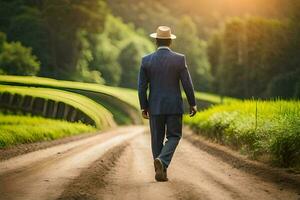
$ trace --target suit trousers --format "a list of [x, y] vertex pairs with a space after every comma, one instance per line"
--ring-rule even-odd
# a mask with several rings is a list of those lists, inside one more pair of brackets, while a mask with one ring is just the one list
[[[182, 136], [182, 114], [170, 114], [166, 115], [150, 115], [150, 123], [151, 139], [151, 143], [153, 158], [159, 158], [163, 163], [166, 168], [168, 167], [170, 163], [177, 146]], [[166, 140], [164, 144], [164, 141], [164, 140], [166, 136]]]

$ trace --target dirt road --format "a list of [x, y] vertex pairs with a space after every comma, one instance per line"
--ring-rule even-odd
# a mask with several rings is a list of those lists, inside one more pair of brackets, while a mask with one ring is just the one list
[[[300, 189], [287, 187], [282, 184], [266, 180], [262, 177], [251, 174], [237, 168], [204, 150], [195, 146], [185, 139], [181, 141], [173, 160], [168, 170], [169, 182], [161, 183], [155, 182], [154, 177], [153, 165], [150, 151], [149, 134], [145, 134], [145, 127], [133, 126], [120, 128], [116, 130], [81, 140], [12, 158], [6, 161], [0, 162], [0, 199], [8, 200], [13, 199], [39, 200], [48, 199], [123, 199], [127, 200], [142, 199], [203, 199], [207, 200], [230, 199], [270, 199], [300, 200]], [[295, 175], [296, 179], [300, 177]]]

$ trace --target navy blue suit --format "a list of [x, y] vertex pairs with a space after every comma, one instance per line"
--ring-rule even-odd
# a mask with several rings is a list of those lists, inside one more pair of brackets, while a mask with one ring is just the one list
[[[182, 134], [182, 125], [183, 103], [181, 95], [180, 82], [181, 82], [190, 106], [194, 106], [196, 105], [192, 81], [186, 64], [185, 56], [181, 54], [172, 51], [168, 48], [162, 47], [155, 52], [147, 56], [143, 57], [138, 80], [138, 90], [140, 105], [141, 109], [148, 109], [150, 116], [150, 124], [152, 147], [153, 158], [160, 158], [166, 167], [168, 166]], [[164, 146], [163, 141], [166, 133], [167, 139]], [[147, 94], [148, 86], [150, 89], [148, 98]], [[165, 128], [167, 128], [167, 132], [165, 132]]]

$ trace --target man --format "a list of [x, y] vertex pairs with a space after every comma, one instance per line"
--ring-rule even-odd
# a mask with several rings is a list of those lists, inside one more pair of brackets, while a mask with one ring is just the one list
[[[170, 47], [172, 40], [177, 37], [171, 33], [171, 28], [164, 26], [158, 26], [156, 33], [149, 35], [153, 38], [156, 38], [156, 43], [158, 47], [157, 51], [147, 56], [143, 57], [139, 75], [138, 86], [138, 91], [140, 104], [142, 111], [142, 116], [146, 119], [150, 119], [151, 142], [153, 158], [154, 158], [155, 178], [158, 181], [168, 181], [167, 174], [167, 169], [177, 146], [182, 135], [182, 124], [183, 104], [181, 95], [180, 84], [180, 80], [190, 105], [190, 116], [194, 116], [197, 111], [192, 81], [187, 67], [184, 55], [172, 51]], [[147, 94], [148, 84], [150, 87], [149, 100]], [[166, 134], [167, 142], [163, 143]]]

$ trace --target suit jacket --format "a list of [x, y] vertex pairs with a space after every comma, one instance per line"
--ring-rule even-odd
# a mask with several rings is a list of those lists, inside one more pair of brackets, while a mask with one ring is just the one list
[[[180, 84], [180, 80], [186, 95], [190, 106], [194, 106], [196, 105], [193, 86], [191, 78], [186, 63], [185, 56], [181, 54], [172, 51], [166, 47], [161, 47], [155, 52], [142, 58], [142, 61], [139, 74], [138, 81], [138, 92], [140, 104], [141, 109], [148, 109], [150, 115], [171, 114], [183, 114], [183, 103], [181, 93]], [[150, 86], [149, 99], [147, 96], [147, 91], [149, 85]]]

